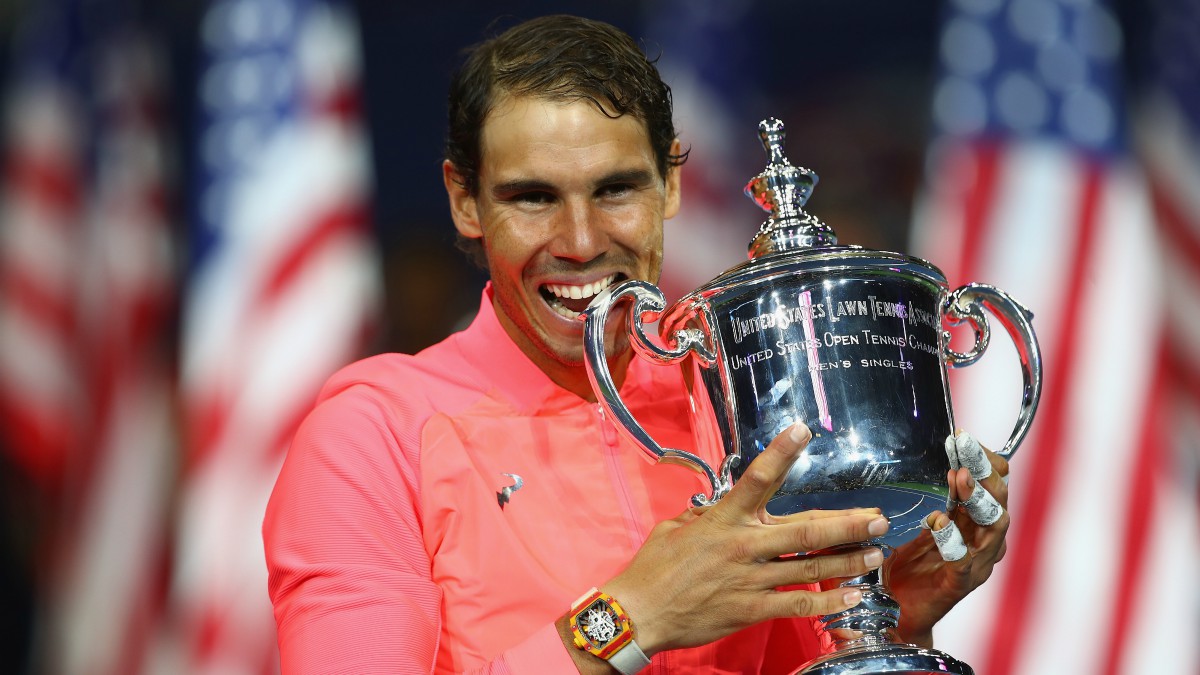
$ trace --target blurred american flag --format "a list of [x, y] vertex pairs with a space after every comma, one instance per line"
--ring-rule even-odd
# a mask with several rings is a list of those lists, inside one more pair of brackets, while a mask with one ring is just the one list
[[376, 320], [379, 271], [366, 205], [371, 187], [368, 146], [359, 111], [359, 35], [347, 6], [316, 0], [215, 0], [198, 28], [207, 57], [198, 88], [200, 128], [196, 130], [197, 181], [186, 271], [178, 264], [167, 196], [175, 182], [163, 100], [167, 58], [139, 29], [143, 18], [125, 0], [55, 0], [31, 6], [6, 98], [5, 152], [0, 218], [0, 438], [14, 465], [33, 480], [45, 512], [30, 514], [55, 527], [43, 534], [36, 564], [46, 570], [39, 586], [34, 673], [271, 673], [279, 666], [260, 533], [265, 503], [291, 435], [326, 376], [360, 354]]
[[[938, 645], [972, 664], [978, 675], [1089, 673], [1196, 673], [1200, 666], [1195, 636], [1200, 634], [1200, 598], [1194, 572], [1200, 551], [1196, 493], [1195, 399], [1179, 398], [1171, 381], [1182, 372], [1195, 372], [1198, 353], [1169, 348], [1180, 294], [1195, 308], [1200, 257], [1178, 256], [1182, 240], [1160, 242], [1150, 196], [1166, 189], [1152, 170], [1150, 184], [1132, 152], [1121, 73], [1123, 35], [1111, 5], [1100, 0], [954, 0], [948, 2], [939, 47], [943, 73], [934, 93], [933, 110], [939, 133], [928, 154], [927, 192], [915, 216], [914, 251], [942, 266], [953, 285], [978, 280], [1003, 287], [1032, 308], [1046, 366], [1042, 404], [1029, 438], [1012, 463], [1010, 508], [1014, 517], [1007, 556], [990, 580], [938, 626]], [[1020, 395], [1015, 357], [999, 337], [981, 364], [951, 375], [958, 423], [995, 449], [1005, 443]], [[1176, 183], [1195, 203], [1198, 148], [1192, 141], [1178, 147], [1177, 158], [1193, 172]], [[1189, 59], [1195, 75], [1196, 31], [1191, 39], [1165, 48], [1170, 60]], [[1191, 209], [1184, 229], [1195, 244], [1198, 209]], [[1184, 263], [1170, 280], [1161, 273]]]
[[174, 448], [171, 420], [171, 350], [165, 339], [171, 332], [174, 302], [174, 259], [166, 197], [171, 164], [164, 140], [162, 60], [151, 41], [133, 26], [126, 3], [59, 0], [37, 5], [18, 34], [24, 48], [7, 98], [6, 167], [0, 216], [0, 320], [4, 443], [41, 489], [27, 516], [42, 522], [38, 554], [42, 652], [36, 664], [47, 672], [125, 673], [139, 660], [161, 601], [160, 584]]
[[28, 17], [17, 32], [18, 50], [16, 66], [5, 101], [3, 201], [0, 205], [0, 355], [0, 409], [3, 415], [6, 448], [29, 474], [46, 487], [58, 483], [82, 432], [77, 423], [85, 413], [83, 376], [74, 337], [79, 321], [76, 304], [78, 285], [75, 268], [84, 235], [84, 185], [87, 167], [89, 125], [86, 92], [81, 89], [79, 62], [85, 51], [81, 24], [72, 7], [55, 3]]
[[265, 505], [292, 433], [312, 405], [318, 388], [332, 372], [358, 355], [375, 320], [379, 270], [368, 220], [370, 157], [360, 111], [358, 30], [346, 5], [316, 0], [218, 0], [209, 6], [200, 29], [207, 60], [198, 85], [201, 119], [190, 263], [183, 300], [180, 385], [186, 451], [170, 600], [171, 635], [155, 669], [165, 672], [216, 673], [265, 673], [276, 669], [277, 654], [260, 531]]

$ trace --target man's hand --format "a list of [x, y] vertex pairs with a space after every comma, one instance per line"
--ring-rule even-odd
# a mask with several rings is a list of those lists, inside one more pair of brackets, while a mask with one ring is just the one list
[[620, 601], [634, 622], [638, 644], [648, 655], [664, 650], [705, 644], [770, 618], [829, 614], [859, 604], [861, 592], [845, 588], [819, 592], [799, 590], [780, 591], [780, 587], [864, 574], [882, 563], [881, 551], [869, 547], [842, 554], [783, 558], [791, 554], [820, 550], [843, 543], [865, 541], [886, 532], [888, 524], [877, 509], [810, 512], [778, 517], [766, 513], [766, 504], [784, 480], [798, 453], [807, 445], [812, 433], [800, 423], [779, 434], [750, 466], [729, 493], [712, 507], [690, 510], [657, 526], [626, 569], [601, 588]]
[[1008, 461], [983, 447], [965, 432], [960, 431], [946, 443], [952, 469], [948, 474], [951, 504], [961, 505], [950, 509], [950, 514], [936, 512], [928, 518], [927, 525], [947, 543], [936, 542], [931, 533], [924, 532], [917, 539], [902, 546], [889, 558], [887, 570], [888, 584], [894, 596], [901, 603], [900, 635], [905, 641], [924, 646], [932, 646], [932, 627], [959, 601], [985, 581], [1006, 552], [1005, 538], [1009, 525], [1009, 515], [1007, 511], [1008, 487], [1004, 479], [1008, 474]]

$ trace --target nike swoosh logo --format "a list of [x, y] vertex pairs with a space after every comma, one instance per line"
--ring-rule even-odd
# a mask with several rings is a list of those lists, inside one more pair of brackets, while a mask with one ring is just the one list
[[522, 477], [516, 474], [507, 473], [502, 474], [514, 480], [514, 485], [503, 487], [500, 491], [496, 493], [499, 506], [503, 509], [504, 507], [511, 499], [512, 494], [521, 488], [524, 483]]

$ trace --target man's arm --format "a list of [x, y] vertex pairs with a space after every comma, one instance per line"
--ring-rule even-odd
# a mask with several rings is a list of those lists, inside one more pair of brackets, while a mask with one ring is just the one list
[[[777, 589], [838, 577], [858, 576], [882, 564], [882, 555], [877, 548], [836, 555], [780, 559], [784, 554], [825, 549], [838, 544], [862, 541], [884, 534], [888, 525], [877, 509], [810, 512], [779, 518], [766, 513], [765, 504], [783, 482], [791, 465], [812, 434], [802, 423], [780, 434], [750, 466], [732, 490], [715, 506], [688, 511], [657, 526], [625, 570], [600, 588], [621, 602], [633, 622], [635, 641], [648, 656], [664, 650], [703, 645], [765, 620], [827, 614], [853, 607], [862, 599], [857, 589], [818, 591]], [[611, 672], [602, 660], [574, 648], [565, 616], [557, 621], [561, 639], [582, 673]]]
[[430, 578], [430, 566], [422, 543], [417, 503], [419, 481], [414, 467], [388, 459], [405, 456], [382, 416], [377, 413], [368, 397], [340, 395], [321, 404], [304, 422], [292, 444], [269, 503], [263, 529], [269, 575], [269, 590], [275, 610], [281, 658], [285, 672], [368, 671], [418, 665], [428, 673], [434, 661], [440, 628], [440, 591]]

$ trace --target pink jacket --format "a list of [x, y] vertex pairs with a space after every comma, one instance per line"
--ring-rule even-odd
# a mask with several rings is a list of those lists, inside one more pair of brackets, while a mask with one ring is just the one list
[[[518, 350], [499, 325], [487, 291], [473, 325], [415, 356], [385, 354], [353, 364], [331, 378], [293, 442], [267, 509], [264, 536], [283, 667], [286, 673], [576, 672], [553, 624], [583, 592], [608, 580], [624, 567], [657, 522], [677, 515], [703, 486], [698, 475], [676, 466], [652, 464], [589, 403], [555, 385]], [[659, 653], [648, 672], [786, 673], [826, 650], [810, 619], [764, 623], [704, 647]], [[634, 360], [621, 394], [650, 433], [663, 444], [695, 450], [686, 395], [678, 369], [658, 367]]]

